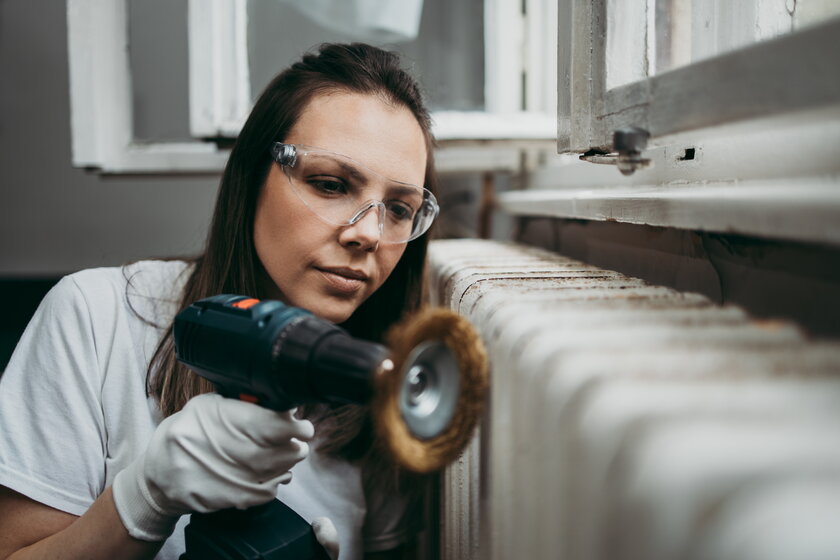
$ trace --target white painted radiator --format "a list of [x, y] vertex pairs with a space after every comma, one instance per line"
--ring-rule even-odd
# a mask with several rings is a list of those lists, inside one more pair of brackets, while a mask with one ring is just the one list
[[476, 439], [462, 458], [445, 472], [441, 483], [440, 556], [447, 559], [727, 559], [750, 560], [840, 558], [840, 344], [810, 341], [791, 323], [752, 320], [739, 308], [715, 305], [703, 296], [677, 292], [534, 248], [476, 240], [440, 240], [430, 246], [430, 282], [434, 303], [449, 306], [469, 318], [481, 331], [491, 357], [492, 385], [488, 410]]

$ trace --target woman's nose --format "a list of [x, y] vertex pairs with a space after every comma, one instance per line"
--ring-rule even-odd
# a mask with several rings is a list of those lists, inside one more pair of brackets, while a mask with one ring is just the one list
[[357, 247], [363, 250], [370, 251], [376, 250], [381, 239], [385, 213], [384, 205], [380, 204], [372, 205], [360, 212], [353, 223], [342, 228], [339, 237], [341, 244], [345, 246]]

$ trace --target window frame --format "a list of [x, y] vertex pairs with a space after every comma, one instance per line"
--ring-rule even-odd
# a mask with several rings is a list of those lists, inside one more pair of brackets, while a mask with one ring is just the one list
[[[829, 21], [684, 66], [615, 88], [607, 89], [607, 38], [610, 0], [561, 0], [558, 6], [560, 51], [569, 54], [559, 59], [558, 74], [561, 78], [558, 105], [558, 153], [583, 153], [590, 149], [611, 149], [613, 131], [623, 126], [634, 125], [649, 131], [653, 139], [688, 131], [817, 107], [838, 101], [840, 90], [839, 56], [836, 47], [836, 37], [840, 35], [840, 17]], [[636, 51], [648, 56], [648, 48]], [[810, 87], [804, 91], [801, 83], [808, 83]], [[784, 81], [778, 81], [779, 74], [786, 77]]]
[[247, 0], [189, 0], [188, 5], [190, 131], [195, 138], [210, 138], [234, 136], [243, 124], [251, 103], [251, 93], [247, 46]]
[[223, 169], [228, 154], [209, 142], [137, 142], [134, 137], [131, 77], [128, 50], [128, 19], [127, 0], [67, 0], [68, 45], [72, 154], [72, 164], [77, 167], [99, 170], [104, 173], [188, 173], [216, 171]]
[[[560, 0], [558, 7], [558, 151], [561, 164], [533, 172], [526, 190], [498, 194], [497, 203], [512, 216], [534, 216], [619, 222], [830, 244], [840, 244], [840, 171], [836, 148], [840, 143], [840, 56], [835, 38], [840, 35], [840, 17], [624, 85], [607, 89], [607, 29], [611, 0]], [[612, 166], [581, 161], [576, 157], [589, 151], [612, 152], [612, 131], [626, 125], [640, 126], [652, 134], [643, 156], [654, 164], [625, 177]], [[632, 49], [636, 56], [650, 56], [649, 37]], [[649, 25], [649, 18], [633, 18], [637, 25]], [[692, 158], [684, 157], [685, 149], [691, 149]], [[626, 64], [625, 52], [618, 58]]]
[[[183, 142], [139, 142], [134, 139], [127, 0], [67, 0], [67, 11], [73, 165], [107, 173], [217, 173], [223, 169], [229, 152], [204, 139], [235, 138], [250, 107], [251, 92], [248, 77], [247, 40], [247, 0], [190, 0], [188, 20], [190, 81], [190, 129], [196, 140]], [[546, 79], [547, 70], [556, 68], [553, 7], [552, 0], [525, 0], [513, 3], [505, 0], [485, 0], [485, 26], [488, 38], [485, 90], [487, 110], [483, 112], [441, 112], [433, 114], [433, 131], [439, 142], [439, 172], [493, 171], [497, 170], [522, 171], [522, 160], [537, 161], [534, 153], [550, 150], [556, 140], [553, 80]], [[535, 15], [529, 18], [521, 14], [521, 5]]]

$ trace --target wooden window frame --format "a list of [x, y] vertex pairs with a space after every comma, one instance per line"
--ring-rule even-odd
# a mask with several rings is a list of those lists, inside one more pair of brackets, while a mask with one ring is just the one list
[[[592, 148], [611, 147], [613, 130], [629, 124], [648, 130], [653, 138], [799, 110], [804, 110], [838, 102], [840, 79], [837, 38], [840, 34], [840, 19], [833, 20], [608, 90], [606, 73], [609, 0], [561, 0], [559, 7], [561, 50], [570, 55], [559, 59], [558, 75], [566, 78], [560, 87], [559, 116], [570, 123], [559, 128], [569, 131], [558, 138], [558, 152], [585, 152]], [[637, 29], [641, 37], [647, 39], [642, 29]], [[636, 53], [647, 54], [643, 48]]]
[[[624, 85], [608, 88], [606, 76], [609, 10], [612, 0], [560, 0], [558, 7], [558, 148], [563, 164], [551, 170], [539, 170], [532, 176], [528, 190], [500, 194], [498, 203], [515, 216], [541, 216], [619, 222], [749, 235], [788, 240], [840, 244], [840, 167], [837, 156], [840, 143], [840, 56], [835, 40], [840, 34], [840, 19], [834, 19]], [[613, 167], [578, 161], [577, 156], [590, 150], [611, 152], [613, 131], [628, 124], [650, 131], [651, 139], [644, 155], [654, 166], [624, 177]], [[632, 18], [639, 39], [632, 56], [649, 56], [648, 39], [639, 27], [648, 23], [647, 17]]]
[[137, 142], [134, 137], [131, 79], [128, 49], [128, 13], [126, 0], [68, 0], [67, 11], [71, 119], [72, 159], [73, 166], [97, 169], [104, 173], [188, 173], [218, 171], [223, 168], [228, 154], [209, 142]]
[[[134, 138], [131, 78], [128, 49], [128, 0], [68, 0], [67, 7], [73, 165], [97, 170], [103, 173], [218, 173], [224, 168], [228, 152], [207, 139], [236, 137], [250, 107], [251, 92], [248, 77], [246, 0], [189, 1], [190, 129], [195, 141], [177, 142], [139, 142]], [[554, 106], [555, 82], [546, 78], [556, 66], [554, 4], [551, 0], [525, 0], [521, 2], [485, 0], [485, 26], [487, 34], [485, 95], [487, 108], [485, 112], [441, 112], [433, 114], [434, 132], [441, 146], [438, 158], [440, 172], [521, 170], [523, 160], [536, 161], [536, 157], [523, 155], [547, 150], [556, 138]], [[521, 5], [526, 7], [530, 17], [523, 17]]]

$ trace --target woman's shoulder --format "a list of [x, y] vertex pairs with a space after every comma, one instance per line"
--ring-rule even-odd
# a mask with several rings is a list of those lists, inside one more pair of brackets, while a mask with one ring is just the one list
[[82, 292], [101, 295], [110, 292], [120, 295], [133, 293], [147, 297], [166, 298], [181, 290], [191, 268], [191, 264], [183, 260], [144, 260], [117, 267], [89, 268], [67, 275], [58, 285], [71, 283]]
[[119, 267], [105, 267], [85, 269], [65, 276], [50, 292], [49, 299], [56, 303], [82, 303], [90, 310], [108, 310], [109, 315], [122, 309], [130, 309], [143, 315], [148, 314], [154, 316], [167, 311], [169, 307], [177, 306], [185, 283], [192, 268], [192, 264], [182, 260], [143, 260]]

